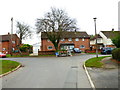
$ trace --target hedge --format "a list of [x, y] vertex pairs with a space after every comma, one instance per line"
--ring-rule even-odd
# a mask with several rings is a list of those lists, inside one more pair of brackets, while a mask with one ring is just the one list
[[120, 61], [120, 48], [117, 48], [113, 50], [112, 53], [112, 58], [117, 60]]

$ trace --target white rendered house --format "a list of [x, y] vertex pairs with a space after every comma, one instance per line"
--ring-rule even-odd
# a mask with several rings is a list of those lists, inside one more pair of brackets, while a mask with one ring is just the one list
[[[112, 42], [112, 38], [113, 38], [118, 35], [120, 35], [120, 31], [100, 31], [100, 33], [98, 35], [97, 39], [98, 49], [101, 49], [103, 47], [113, 47], [114, 49], [115, 46]], [[90, 42], [90, 46], [94, 48], [95, 50], [96, 45], [95, 47], [96, 43], [96, 38], [95, 37], [91, 39]]]

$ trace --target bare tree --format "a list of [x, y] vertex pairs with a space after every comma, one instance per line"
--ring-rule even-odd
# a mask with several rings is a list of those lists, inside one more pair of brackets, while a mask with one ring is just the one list
[[35, 26], [36, 24], [37, 29], [37, 33], [44, 32], [46, 32], [46, 34], [48, 38], [53, 44], [56, 50], [58, 50], [58, 45], [61, 38], [63, 38], [63, 33], [66, 31], [72, 31], [77, 30], [76, 23], [75, 19], [72, 19], [66, 15], [68, 14], [64, 12], [66, 11], [60, 9], [52, 8], [51, 7], [51, 12], [46, 13], [44, 17], [45, 18], [37, 19]]
[[22, 42], [22, 40], [30, 36], [31, 36], [30, 26], [24, 23], [20, 23], [18, 20], [17, 25], [17, 32], [16, 30], [17, 34], [21, 35], [20, 36], [20, 45]]

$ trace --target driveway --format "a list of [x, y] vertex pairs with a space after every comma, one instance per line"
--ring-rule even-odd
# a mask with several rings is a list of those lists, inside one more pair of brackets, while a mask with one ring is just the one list
[[5, 88], [91, 88], [91, 87], [88, 80], [84, 70], [83, 67], [83, 62], [88, 59], [92, 57], [95, 57], [95, 55], [91, 55], [81, 54], [81, 55], [69, 57], [46, 57], [32, 58], [34, 57], [28, 58], [6, 58], [4, 59], [12, 60], [16, 61], [21, 62], [24, 67], [22, 67], [16, 71], [8, 75], [3, 77], [2, 80], [2, 87]]

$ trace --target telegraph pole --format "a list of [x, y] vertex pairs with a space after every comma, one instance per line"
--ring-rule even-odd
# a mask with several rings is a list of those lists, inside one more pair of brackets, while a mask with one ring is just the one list
[[11, 42], [10, 40], [11, 46], [10, 51], [11, 53], [11, 57], [12, 55], [12, 49], [13, 51], [12, 45], [12, 41], [13, 29], [13, 16], [11, 19]]
[[96, 19], [98, 18], [92, 18], [94, 19], [95, 27], [95, 31], [96, 43], [96, 56], [98, 59], [98, 48], [97, 41], [97, 37], [96, 24]]

